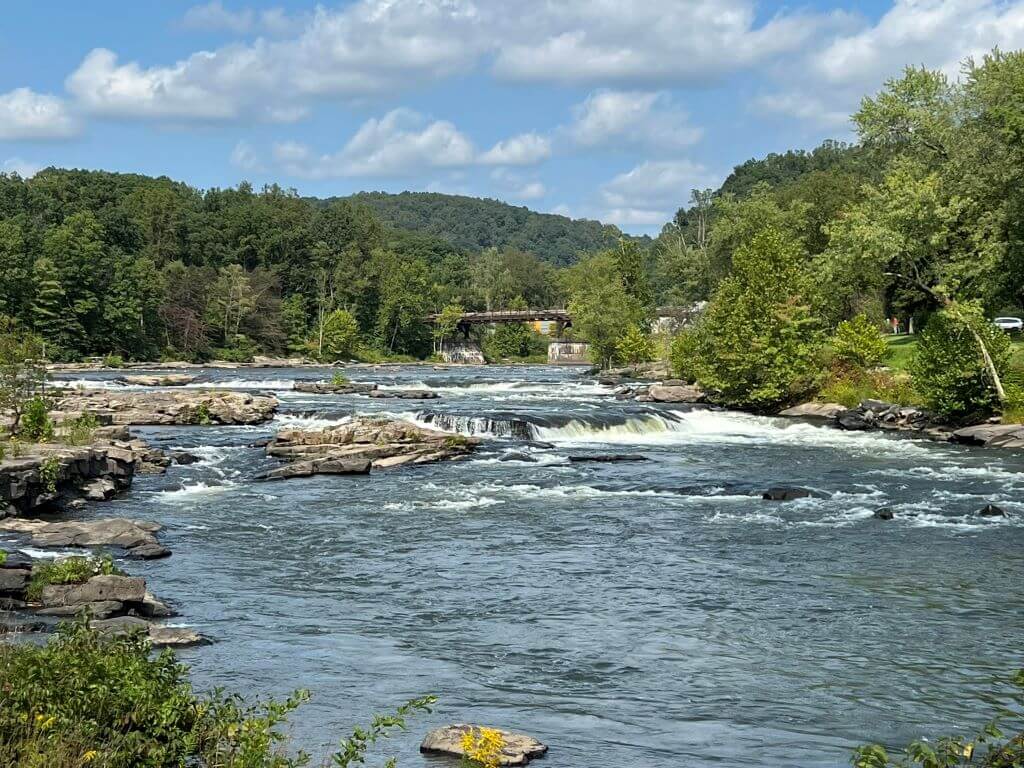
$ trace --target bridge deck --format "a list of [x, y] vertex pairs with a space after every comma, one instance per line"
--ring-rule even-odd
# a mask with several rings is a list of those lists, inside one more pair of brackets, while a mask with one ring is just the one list
[[[462, 315], [459, 320], [459, 325], [544, 321], [556, 321], [568, 322], [572, 320], [567, 309], [526, 309], [524, 310], [514, 310], [467, 312]], [[427, 317], [428, 321], [435, 322], [438, 318], [439, 314], [432, 314]]]

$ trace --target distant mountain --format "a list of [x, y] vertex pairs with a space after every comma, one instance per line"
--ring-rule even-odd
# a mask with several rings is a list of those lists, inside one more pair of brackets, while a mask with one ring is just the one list
[[460, 248], [475, 251], [490, 247], [512, 248], [531, 253], [552, 264], [565, 265], [575, 263], [581, 254], [613, 247], [623, 235], [617, 227], [595, 221], [534, 212], [525, 207], [511, 205], [497, 200], [435, 193], [409, 192], [394, 194], [379, 192], [361, 192], [345, 198], [368, 206], [374, 210], [383, 223], [393, 228], [424, 233], [439, 237]]

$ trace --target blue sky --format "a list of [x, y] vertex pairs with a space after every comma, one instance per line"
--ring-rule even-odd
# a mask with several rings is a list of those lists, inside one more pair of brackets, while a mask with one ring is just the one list
[[322, 197], [364, 190], [428, 190], [494, 197], [540, 210], [612, 222], [627, 231], [656, 233], [695, 187], [716, 186], [736, 163], [774, 151], [812, 147], [825, 138], [851, 139], [848, 113], [906, 64], [925, 64], [955, 74], [963, 57], [1024, 44], [1024, 2], [970, 0], [774, 3], [751, 0], [363, 0], [315, 4], [294, 1], [220, 0], [200, 2], [94, 0], [88, 3], [10, 4], [0, 31], [0, 170], [28, 174], [49, 165], [164, 174], [200, 187], [274, 182]]

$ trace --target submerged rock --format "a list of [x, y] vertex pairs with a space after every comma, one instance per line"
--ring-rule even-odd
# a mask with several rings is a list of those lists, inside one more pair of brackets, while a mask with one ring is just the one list
[[419, 464], [459, 458], [473, 451], [480, 444], [478, 439], [455, 435], [423, 427], [408, 421], [375, 417], [358, 417], [349, 422], [323, 430], [281, 430], [267, 446], [266, 451], [269, 456], [286, 460], [293, 464], [266, 473], [264, 479], [285, 479], [323, 473], [340, 474], [363, 474], [373, 468], [385, 468], [411, 463]]
[[978, 510], [977, 515], [983, 517], [1006, 517], [1006, 512], [1001, 508], [992, 504], [988, 504], [980, 510]]
[[586, 463], [590, 462], [597, 463], [641, 462], [650, 460], [647, 456], [636, 454], [603, 454], [601, 455], [570, 455], [568, 458], [571, 463]]
[[176, 451], [169, 455], [172, 462], [177, 465], [186, 466], [201, 462], [201, 458], [193, 454], [186, 451]]
[[113, 618], [94, 620], [90, 622], [90, 627], [105, 635], [122, 635], [138, 633], [146, 633], [154, 647], [184, 647], [210, 644], [211, 640], [192, 629], [183, 627], [170, 627], [152, 624], [140, 618], [129, 616], [122, 616]]
[[[547, 746], [529, 735], [507, 731], [502, 729], [490, 729], [496, 731], [502, 736], [503, 744], [498, 765], [505, 766], [520, 766], [544, 755], [548, 750]], [[467, 756], [462, 746], [463, 737], [467, 734], [476, 731], [485, 726], [469, 724], [452, 724], [429, 732], [421, 744], [420, 752], [431, 754], [442, 754], [461, 758]]]
[[377, 385], [372, 383], [349, 382], [341, 383], [334, 383], [330, 381], [319, 381], [311, 382], [299, 381], [294, 384], [294, 390], [305, 393], [320, 394], [350, 394], [367, 393], [377, 389]]
[[885, 521], [890, 521], [894, 519], [894, 511], [889, 507], [884, 507], [874, 511], [873, 518]]
[[790, 487], [780, 486], [770, 488], [762, 494], [762, 499], [773, 501], [788, 501], [803, 498], [828, 498], [825, 494], [811, 489], [800, 487]]
[[416, 400], [439, 399], [440, 395], [436, 392], [424, 389], [416, 390], [411, 389], [407, 390], [395, 390], [375, 389], [366, 393], [367, 397], [378, 399], [399, 399]]

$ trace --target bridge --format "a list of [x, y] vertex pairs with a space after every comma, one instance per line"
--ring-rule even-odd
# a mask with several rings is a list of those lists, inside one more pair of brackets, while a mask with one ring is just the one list
[[[568, 309], [517, 309], [513, 310], [505, 310], [466, 312], [461, 315], [456, 325], [457, 330], [461, 332], [467, 339], [472, 325], [487, 325], [501, 323], [518, 323], [544, 321], [552, 321], [558, 325], [559, 332], [563, 329], [571, 326], [572, 322]], [[441, 315], [435, 313], [427, 316], [427, 320], [432, 323], [437, 321]]]

